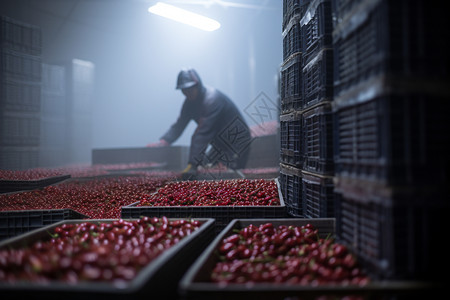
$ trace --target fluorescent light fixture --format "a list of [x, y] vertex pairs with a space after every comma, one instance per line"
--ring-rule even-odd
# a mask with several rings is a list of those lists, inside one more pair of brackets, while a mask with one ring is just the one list
[[148, 8], [149, 12], [166, 18], [198, 28], [207, 31], [212, 31], [216, 30], [221, 27], [220, 23], [214, 20], [198, 14], [167, 4], [161, 2], [157, 2], [156, 4]]

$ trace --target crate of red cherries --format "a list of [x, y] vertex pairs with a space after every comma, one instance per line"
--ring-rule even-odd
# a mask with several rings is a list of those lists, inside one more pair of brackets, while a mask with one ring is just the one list
[[283, 219], [235, 219], [218, 235], [184, 275], [179, 286], [181, 296], [185, 299], [335, 299], [401, 299], [405, 296], [409, 299], [419, 296], [428, 296], [439, 289], [428, 283], [407, 281], [378, 281], [372, 278], [370, 272], [360, 264], [357, 256], [345, 245], [334, 240], [335, 226], [335, 218], [317, 218], [311, 219], [287, 218]]
[[188, 217], [201, 218], [214, 218], [216, 222], [216, 235], [235, 218], [282, 218], [287, 216], [286, 209], [277, 179], [232, 179], [228, 180], [178, 181], [169, 182], [154, 193], [143, 196], [141, 200], [130, 205], [122, 207], [121, 218], [135, 218], [141, 216], [163, 216], [178, 218]]
[[47, 299], [96, 299], [100, 298], [117, 299], [127, 297], [138, 299], [163, 293], [167, 299], [176, 299], [178, 281], [196, 257], [204, 250], [214, 237], [214, 219], [176, 219], [164, 217], [143, 217], [138, 219], [100, 219], [64, 221], [3, 241], [0, 245], [0, 291], [2, 299], [33, 298], [39, 297]]

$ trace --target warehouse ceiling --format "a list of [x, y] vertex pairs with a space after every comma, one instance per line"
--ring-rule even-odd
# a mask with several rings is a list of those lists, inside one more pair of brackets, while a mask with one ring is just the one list
[[[45, 59], [46, 55], [55, 55], [51, 50], [55, 43], [69, 40], [92, 41], [98, 40], [97, 36], [105, 37], [106, 34], [116, 38], [120, 36], [137, 30], [136, 21], [150, 19], [147, 8], [158, 1], [152, 0], [0, 0], [1, 14], [41, 27], [43, 32], [44, 45], [48, 45], [49, 51], [43, 53]], [[197, 12], [218, 19], [223, 25], [223, 29], [227, 31], [227, 25], [230, 30], [235, 30], [238, 25], [241, 30], [250, 27], [252, 18], [262, 11], [279, 10], [278, 0], [235, 0], [231, 1], [213, 0], [165, 0], [164, 2]]]
[[[31, 19], [40, 15], [47, 17], [49, 24], [59, 22], [60, 26], [53, 26], [53, 28], [59, 28], [69, 22], [91, 27], [93, 29], [107, 31], [114, 27], [109, 25], [119, 22], [123, 22], [130, 21], [138, 16], [147, 15], [147, 8], [158, 1], [152, 0], [1, 0], [2, 14], [9, 13], [19, 15], [23, 18]], [[197, 12], [214, 15], [223, 14], [223, 17], [230, 20], [234, 20], [243, 15], [249, 15], [262, 10], [278, 9], [273, 0], [240, 0], [228, 1], [214, 0], [192, 1], [168, 0], [163, 2], [176, 5], [187, 9], [191, 9]]]

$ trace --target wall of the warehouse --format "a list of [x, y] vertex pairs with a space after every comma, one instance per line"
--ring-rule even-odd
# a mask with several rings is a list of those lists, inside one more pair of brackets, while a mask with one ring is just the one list
[[[1, 0], [0, 13], [27, 23], [42, 27], [43, 40], [42, 59], [47, 64], [76, 58], [95, 63], [95, 89], [94, 93], [92, 142], [93, 148], [139, 147], [158, 140], [176, 119], [181, 107], [183, 97], [180, 91], [175, 90], [176, 76], [182, 67], [190, 66], [196, 68], [205, 83], [216, 87], [231, 97], [242, 111], [263, 91], [275, 104], [278, 96], [277, 85], [277, 75], [282, 59], [282, 0], [232, 1], [258, 6], [262, 9], [237, 8], [214, 5], [208, 7], [189, 5], [183, 6], [214, 17], [223, 25], [216, 32], [203, 32], [148, 13], [147, 8], [155, 1], [138, 0]], [[192, 121], [176, 145], [188, 145], [195, 125]], [[246, 115], [250, 125], [255, 122]]]

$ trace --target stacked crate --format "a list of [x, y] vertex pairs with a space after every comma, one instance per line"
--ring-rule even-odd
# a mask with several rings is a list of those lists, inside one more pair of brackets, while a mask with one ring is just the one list
[[350, 246], [375, 276], [385, 279], [433, 278], [441, 259], [445, 255], [439, 234], [448, 210], [449, 157], [450, 127], [447, 120], [449, 91], [447, 85], [449, 60], [447, 56], [449, 35], [446, 25], [448, 17], [433, 1], [335, 0], [333, 4], [335, 19], [333, 34], [333, 48], [335, 56], [333, 115], [334, 113], [334, 149], [337, 235], [341, 241]]
[[38, 166], [38, 150], [40, 138], [39, 136], [41, 73], [41, 31], [38, 27], [23, 23], [5, 16], [0, 16], [0, 134], [0, 169], [24, 169]]
[[40, 165], [43, 167], [58, 167], [66, 164], [68, 160], [67, 137], [66, 131], [67, 125], [67, 104], [65, 74], [65, 67], [60, 65], [54, 65], [46, 63], [42, 65], [42, 82], [41, 105], [41, 121], [40, 128], [41, 132], [40, 137]]
[[332, 104], [333, 96], [332, 8], [329, 0], [314, 0], [312, 1], [285, 1], [283, 10], [284, 14], [283, 23], [283, 64], [281, 68], [281, 83], [280, 87], [281, 103], [280, 128], [280, 183], [289, 215], [312, 218], [317, 217], [334, 217], [333, 158]]
[[67, 100], [66, 109], [67, 125], [66, 132], [67, 136], [68, 156], [67, 162], [73, 164], [80, 164], [91, 163], [92, 159], [92, 143], [93, 103], [94, 77], [95, 65], [89, 61], [78, 59], [72, 59], [62, 64], [66, 70], [66, 94]]

